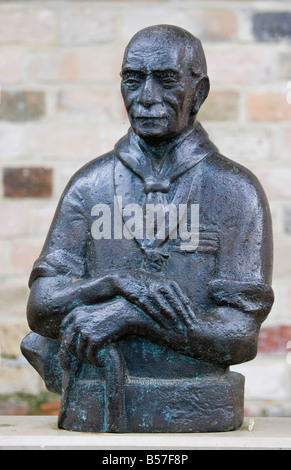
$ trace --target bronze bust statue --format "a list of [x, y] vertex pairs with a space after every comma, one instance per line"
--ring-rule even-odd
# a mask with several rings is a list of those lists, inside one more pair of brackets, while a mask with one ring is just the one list
[[62, 395], [58, 426], [64, 429], [93, 432], [205, 432], [235, 430], [242, 424], [244, 401], [244, 376], [229, 370], [229, 366], [251, 360], [256, 356], [259, 331], [273, 304], [272, 277], [272, 232], [269, 208], [262, 186], [250, 171], [220, 154], [197, 119], [198, 112], [209, 92], [206, 61], [200, 41], [183, 29], [166, 24], [145, 28], [134, 36], [125, 50], [121, 74], [121, 90], [131, 126], [127, 135], [120, 140], [112, 151], [88, 163], [72, 177], [62, 196], [41, 254], [34, 264], [29, 283], [31, 289], [27, 312], [31, 331], [22, 342], [22, 352], [43, 378], [48, 389]]

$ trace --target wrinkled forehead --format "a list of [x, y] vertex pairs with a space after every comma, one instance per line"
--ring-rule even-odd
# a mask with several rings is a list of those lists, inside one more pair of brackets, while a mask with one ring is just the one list
[[122, 70], [130, 69], [144, 71], [173, 69], [178, 71], [182, 69], [185, 62], [185, 45], [180, 43], [172, 43], [170, 44], [166, 41], [154, 39], [152, 40], [149, 39], [145, 40], [140, 39], [135, 41], [129, 45], [125, 53], [122, 66]]

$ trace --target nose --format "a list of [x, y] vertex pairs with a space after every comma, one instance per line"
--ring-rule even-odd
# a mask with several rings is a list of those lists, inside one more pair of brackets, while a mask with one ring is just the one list
[[139, 98], [138, 96], [137, 103], [147, 107], [160, 103], [157, 86], [156, 87], [155, 81], [152, 75], [148, 75], [150, 76], [147, 76], [145, 81], [140, 91]]

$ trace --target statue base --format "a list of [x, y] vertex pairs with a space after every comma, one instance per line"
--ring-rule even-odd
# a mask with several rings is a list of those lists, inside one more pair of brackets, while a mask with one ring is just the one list
[[62, 395], [58, 424], [59, 428], [73, 431], [103, 433], [107, 432], [126, 433], [166, 433], [219, 432], [237, 430], [243, 424], [244, 404], [244, 376], [236, 372], [231, 372], [218, 366], [202, 363], [174, 353], [168, 350], [159, 349], [154, 345], [135, 338], [131, 341], [127, 339], [122, 345], [107, 345], [104, 355], [104, 363], [98, 367], [82, 363], [72, 357], [64, 369], [60, 367], [59, 356], [60, 342], [45, 338], [32, 332], [22, 342], [21, 348], [24, 355], [43, 378], [49, 390]]
[[68, 388], [63, 397], [59, 418], [59, 427], [68, 430], [86, 432], [161, 433], [218, 432], [238, 429], [243, 424], [244, 402], [244, 376], [235, 372], [227, 372], [223, 375], [201, 377], [196, 379], [170, 380], [147, 379], [128, 377], [125, 382], [123, 397], [115, 402], [116, 409], [111, 410], [106, 397], [108, 393], [104, 381], [78, 380], [73, 387]]

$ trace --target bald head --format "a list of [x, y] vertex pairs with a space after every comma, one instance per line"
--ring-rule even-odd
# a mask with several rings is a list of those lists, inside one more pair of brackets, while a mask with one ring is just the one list
[[207, 66], [205, 56], [202, 45], [199, 39], [186, 30], [177, 26], [167, 25], [155, 25], [142, 29], [133, 36], [125, 50], [123, 62], [125, 62], [129, 52], [138, 45], [147, 49], [151, 45], [157, 45], [161, 44], [166, 47], [172, 50], [174, 46], [178, 49], [183, 50], [183, 55], [189, 68], [191, 75], [198, 77], [207, 76]]

